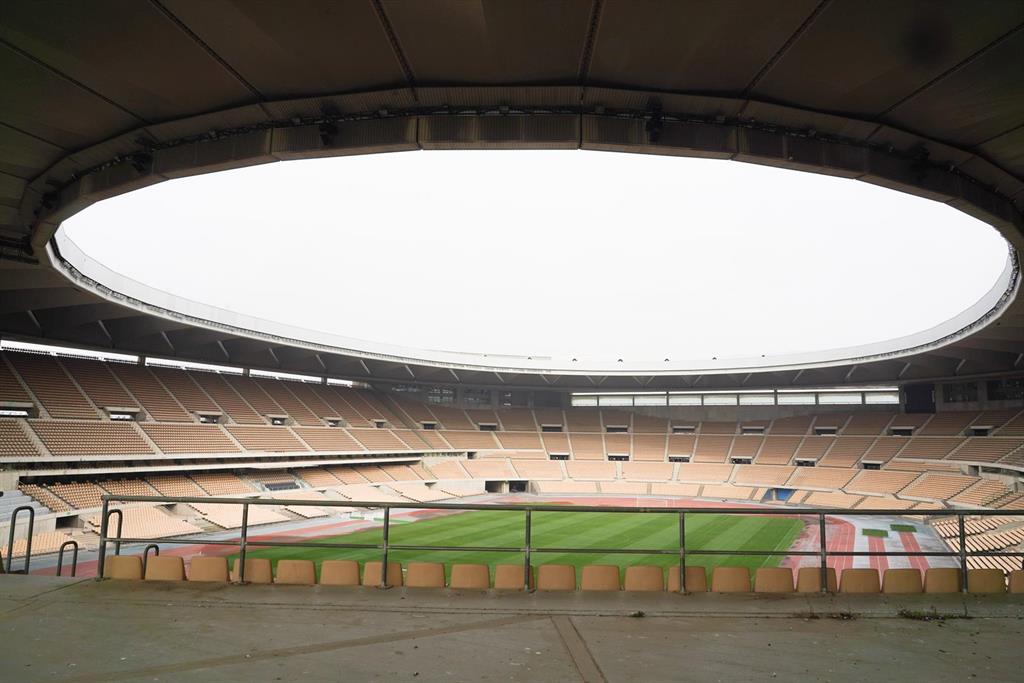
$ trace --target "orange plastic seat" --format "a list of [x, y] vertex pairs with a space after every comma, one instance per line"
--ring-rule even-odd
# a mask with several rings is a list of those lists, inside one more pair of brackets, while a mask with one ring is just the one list
[[[244, 565], [245, 571], [245, 576], [244, 578], [247, 583], [260, 584], [269, 584], [273, 582], [272, 568], [270, 560], [265, 558], [247, 558]], [[231, 577], [233, 581], [240, 581], [242, 577], [240, 576], [238, 559], [236, 557]]]
[[454, 589], [475, 590], [486, 590], [490, 588], [490, 578], [488, 566], [483, 564], [452, 564], [449, 587]]
[[882, 592], [886, 594], [911, 594], [923, 592], [923, 587], [921, 574], [920, 570], [913, 568], [891, 568], [884, 571], [882, 582]]
[[961, 591], [961, 577], [959, 568], [928, 568], [925, 574], [924, 589], [924, 593], [940, 594], [957, 593]]
[[226, 557], [193, 557], [190, 561], [188, 579], [195, 582], [227, 582], [229, 578], [228, 565]]
[[843, 571], [840, 578], [840, 593], [856, 594], [875, 593], [880, 592], [880, 583], [878, 571], [872, 568], [851, 568]]
[[[381, 581], [382, 565], [380, 561], [367, 561], [364, 565], [362, 583], [365, 586], [379, 586]], [[396, 562], [389, 562], [387, 568], [386, 585], [389, 587], [401, 587], [403, 584], [403, 577], [400, 563]]]
[[1015, 570], [1010, 573], [1008, 589], [1011, 594], [1020, 594], [1024, 593], [1024, 570]]
[[621, 590], [619, 566], [613, 565], [587, 565], [582, 568], [580, 587], [582, 591], [617, 591]]
[[104, 573], [104, 578], [120, 580], [142, 580], [143, 576], [142, 565], [142, 559], [138, 556], [109, 556], [105, 558]]
[[[687, 566], [685, 572], [685, 588], [688, 593], [706, 592], [708, 588], [706, 568], [699, 566]], [[671, 592], [679, 592], [681, 589], [679, 577], [679, 566], [674, 566], [669, 569], [668, 574], [668, 590]]]
[[315, 585], [316, 581], [314, 562], [312, 560], [294, 559], [283, 559], [278, 561], [276, 583], [284, 585]]
[[1006, 589], [1005, 577], [1003, 571], [999, 569], [969, 569], [967, 575], [968, 592], [976, 594], [991, 594], [1004, 593]]
[[643, 565], [636, 565], [625, 568], [624, 590], [628, 591], [643, 592], [657, 592], [665, 590], [665, 582], [662, 567]]
[[411, 588], [443, 588], [445, 585], [445, 576], [444, 565], [440, 563], [414, 562], [410, 562], [407, 566], [406, 570], [405, 585]]
[[[525, 586], [524, 577], [524, 564], [499, 564], [495, 566], [494, 588], [497, 590], [524, 590]], [[536, 569], [531, 567], [530, 572], [529, 585], [532, 590], [536, 585]]]
[[[799, 568], [797, 573], [796, 592], [801, 593], [817, 593], [821, 592], [821, 571], [820, 566], [807, 566]], [[838, 592], [838, 585], [837, 576], [835, 568], [827, 567], [827, 592], [834, 593]]]
[[180, 556], [152, 556], [146, 561], [145, 574], [145, 580], [150, 581], [181, 581], [185, 580], [185, 572], [183, 560]]
[[745, 567], [725, 567], [722, 566], [714, 568], [712, 575], [711, 591], [721, 593], [751, 592], [751, 580], [749, 569]]
[[793, 573], [790, 568], [780, 567], [764, 567], [756, 569], [754, 580], [754, 592], [759, 593], [789, 593], [794, 592], [794, 584]]
[[359, 567], [357, 562], [353, 560], [324, 560], [321, 565], [319, 583], [322, 585], [345, 586], [359, 586]]
[[552, 564], [539, 566], [537, 573], [537, 588], [541, 591], [574, 591], [576, 588], [576, 576], [575, 569], [572, 565]]

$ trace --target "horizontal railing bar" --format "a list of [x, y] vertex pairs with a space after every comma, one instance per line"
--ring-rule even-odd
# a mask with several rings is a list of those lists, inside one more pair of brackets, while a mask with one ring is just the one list
[[[587, 548], [530, 547], [532, 553], [565, 554], [617, 554], [678, 555], [678, 549]], [[389, 550], [456, 552], [488, 552], [521, 553], [526, 551], [525, 547], [398, 545], [389, 543]], [[723, 556], [727, 555], [763, 557], [768, 556], [818, 556], [820, 551], [774, 550], [751, 550], [687, 549], [687, 555]], [[246, 545], [264, 547], [294, 547], [303, 548], [383, 550], [383, 544], [374, 544], [260, 541], [249, 540]], [[830, 551], [828, 556], [859, 557], [959, 557], [959, 552], [923, 551]], [[229, 546], [239, 546], [239, 540], [226, 541], [185, 539], [100, 537], [102, 541], [130, 544], [155, 543], [166, 544], [197, 544]], [[988, 551], [969, 551], [966, 557], [1024, 557], [1024, 552]]]
[[104, 494], [101, 500], [115, 502], [130, 502], [236, 504], [290, 506], [452, 510], [520, 511], [581, 512], [598, 512], [660, 514], [739, 514], [777, 516], [825, 515], [924, 517], [991, 516], [1024, 516], [1024, 510], [990, 510], [986, 509], [970, 510], [862, 510], [823, 508], [781, 508], [641, 507], [507, 504], [431, 503], [362, 501], [312, 500], [206, 497], [172, 497]]

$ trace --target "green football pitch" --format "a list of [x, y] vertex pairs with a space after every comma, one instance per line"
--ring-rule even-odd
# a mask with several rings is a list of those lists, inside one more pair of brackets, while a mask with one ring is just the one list
[[[532, 564], [537, 565], [555, 563], [579, 566], [590, 564], [613, 564], [622, 567], [637, 564], [651, 564], [665, 567], [678, 564], [678, 555], [631, 555], [602, 552], [608, 548], [632, 548], [678, 550], [678, 516], [671, 514], [644, 513], [534, 512], [532, 520]], [[791, 518], [703, 513], [686, 515], [687, 549], [763, 551], [778, 554], [763, 556], [710, 555], [688, 557], [688, 564], [712, 567], [720, 565], [758, 567], [777, 566], [803, 528], [803, 521]], [[524, 543], [524, 514], [517, 511], [469, 511], [456, 514], [408, 522], [391, 522], [389, 544], [401, 545], [474, 547], [478, 546], [522, 547]], [[404, 563], [412, 561], [441, 562], [449, 569], [452, 563], [479, 563], [492, 565], [523, 562], [523, 554], [480, 550], [453, 551], [391, 550], [388, 559]], [[374, 549], [331, 549], [276, 546], [249, 549], [246, 556], [268, 558], [275, 562], [280, 559], [311, 559], [318, 563], [327, 559], [380, 560], [381, 551]], [[378, 527], [343, 535], [310, 539], [293, 537], [280, 540], [373, 544], [382, 543], [382, 529]], [[586, 548], [586, 553], [543, 552], [545, 548]]]

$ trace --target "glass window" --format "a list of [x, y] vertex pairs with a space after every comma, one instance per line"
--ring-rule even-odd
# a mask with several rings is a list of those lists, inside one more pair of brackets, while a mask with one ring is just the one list
[[816, 393], [786, 393], [780, 392], [778, 395], [778, 405], [816, 405]]
[[774, 405], [775, 401], [774, 394], [741, 394], [739, 397], [739, 405]]
[[599, 397], [599, 405], [610, 407], [628, 407], [633, 405], [633, 395], [603, 395]]
[[1024, 379], [1005, 379], [989, 381], [987, 385], [989, 400], [1024, 400]]
[[960, 383], [943, 384], [943, 400], [948, 403], [967, 402], [973, 402], [978, 400], [978, 384], [975, 382], [964, 382]]
[[669, 405], [701, 405], [701, 395], [697, 394], [669, 394], [668, 401]]
[[634, 397], [634, 406], [663, 406], [667, 405], [667, 396], [664, 394], [658, 394], [656, 395], [638, 395]]
[[885, 392], [865, 392], [865, 403], [871, 405], [892, 404], [894, 405], [899, 403], [899, 393], [895, 391], [887, 391]]
[[585, 396], [573, 395], [571, 398], [571, 404], [575, 407], [593, 407], [598, 405], [598, 396]]
[[818, 393], [818, 402], [822, 405], [858, 405], [862, 403], [861, 395], [859, 392], [853, 393], [838, 392], [834, 393], [831, 392], [827, 393]]
[[705, 394], [703, 397], [703, 401], [704, 405], [712, 405], [716, 406], [727, 405], [737, 405], [737, 395], [733, 394]]

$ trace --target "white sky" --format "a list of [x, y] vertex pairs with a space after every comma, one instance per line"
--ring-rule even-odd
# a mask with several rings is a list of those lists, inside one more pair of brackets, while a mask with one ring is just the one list
[[632, 360], [750, 356], [821, 350], [888, 339], [930, 328], [967, 308], [993, 285], [1006, 260], [1006, 244], [994, 229], [947, 206], [859, 182], [733, 162], [579, 151], [401, 153], [278, 163], [168, 182], [97, 204], [66, 222], [67, 234], [88, 254], [122, 274], [179, 295], [238, 312], [347, 336], [427, 349]]

